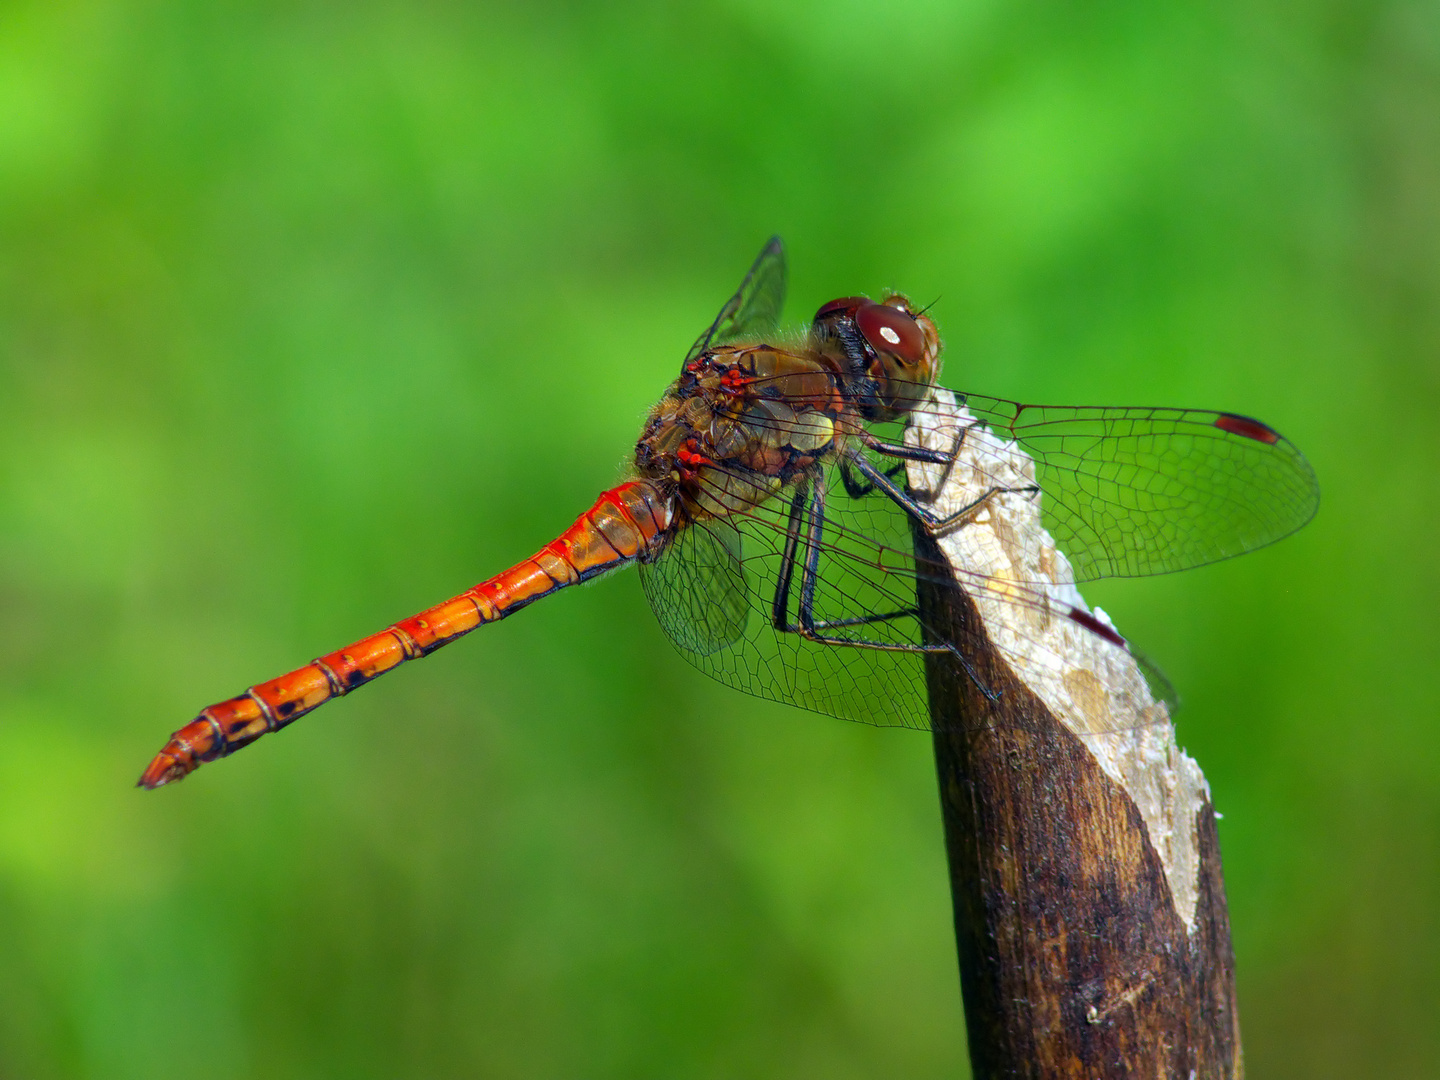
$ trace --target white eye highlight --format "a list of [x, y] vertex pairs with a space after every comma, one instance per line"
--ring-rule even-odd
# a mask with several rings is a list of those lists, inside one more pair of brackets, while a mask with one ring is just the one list
[[913, 366], [923, 362], [926, 354], [926, 340], [919, 326], [908, 313], [891, 306], [865, 302], [857, 306], [854, 315], [855, 325], [871, 348], [889, 355], [904, 366]]

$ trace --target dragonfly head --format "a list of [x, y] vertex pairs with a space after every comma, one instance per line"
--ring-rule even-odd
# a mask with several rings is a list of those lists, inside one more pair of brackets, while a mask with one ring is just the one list
[[846, 373], [867, 383], [867, 392], [861, 395], [868, 419], [891, 420], [903, 417], [923, 402], [939, 372], [940, 337], [933, 321], [925, 313], [916, 310], [906, 297], [894, 293], [878, 303], [863, 297], [848, 297], [829, 302], [818, 309], [811, 332], [817, 347], [841, 366]]

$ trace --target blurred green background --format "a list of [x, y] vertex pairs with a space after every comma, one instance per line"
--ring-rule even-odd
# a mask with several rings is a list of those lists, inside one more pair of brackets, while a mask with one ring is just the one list
[[705, 681], [661, 637], [632, 572], [561, 596], [399, 673], [176, 787], [145, 795], [130, 787], [151, 754], [200, 708], [444, 598], [532, 552], [617, 479], [646, 409], [770, 232], [787, 238], [793, 321], [833, 296], [898, 286], [937, 306], [951, 387], [1037, 400], [1210, 406], [1262, 416], [1308, 452], [1325, 492], [1318, 520], [1287, 543], [1217, 568], [1087, 590], [1164, 666], [1186, 699], [1179, 735], [1204, 768], [1220, 810], [1246, 1055], [1252, 1077], [1433, 1077], [1440, 1054], [1440, 752], [1436, 704], [1440, 429], [1440, 5], [1418, 2], [1039, 3], [355, 4], [46, 2], [0, 6], [0, 1077], [952, 1077], [966, 1074], [965, 1049], [930, 742], [755, 701]]

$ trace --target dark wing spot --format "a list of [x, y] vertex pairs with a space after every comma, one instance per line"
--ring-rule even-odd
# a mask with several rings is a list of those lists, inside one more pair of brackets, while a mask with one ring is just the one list
[[1092, 615], [1082, 610], [1072, 607], [1069, 613], [1070, 618], [1092, 632], [1118, 646], [1125, 647], [1127, 643], [1114, 629], [1108, 626]]
[[1236, 435], [1271, 445], [1276, 444], [1280, 438], [1279, 433], [1265, 424], [1255, 419], [1235, 414], [1222, 413], [1217, 415], [1214, 425], [1220, 429]]

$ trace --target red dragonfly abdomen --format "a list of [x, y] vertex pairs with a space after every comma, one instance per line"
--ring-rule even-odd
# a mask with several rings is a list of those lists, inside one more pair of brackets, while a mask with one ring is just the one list
[[644, 553], [671, 524], [671, 503], [649, 480], [631, 481], [608, 491], [566, 531], [533, 556], [449, 600], [276, 679], [249, 688], [244, 694], [204, 709], [194, 721], [177, 731], [145, 770], [138, 785], [151, 789], [181, 778], [205, 762], [225, 756], [265, 734], [280, 729], [334, 697], [341, 696], [406, 661], [424, 656], [484, 624], [497, 621], [546, 595], [632, 561]]

